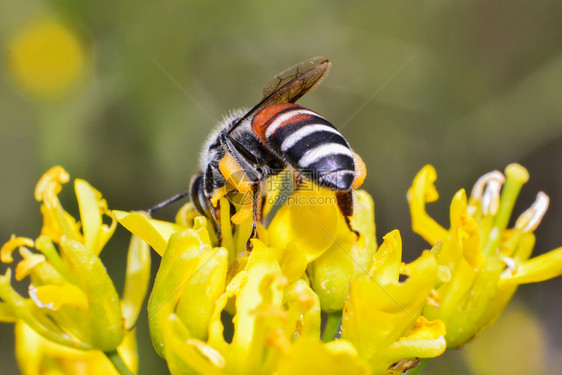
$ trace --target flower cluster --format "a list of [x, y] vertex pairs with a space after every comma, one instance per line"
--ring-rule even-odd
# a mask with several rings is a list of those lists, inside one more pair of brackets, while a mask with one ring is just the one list
[[[79, 368], [112, 373], [136, 372], [137, 366], [133, 326], [148, 286], [149, 272], [148, 244], [162, 257], [148, 303], [150, 337], [157, 353], [165, 359], [172, 374], [304, 374], [308, 373], [393, 375], [422, 368], [419, 364], [442, 354], [448, 348], [458, 348], [474, 338], [500, 315], [519, 284], [545, 280], [562, 274], [562, 247], [532, 259], [534, 232], [548, 206], [548, 197], [540, 192], [535, 203], [519, 217], [513, 228], [507, 228], [518, 192], [529, 176], [521, 165], [509, 165], [504, 175], [493, 171], [478, 180], [469, 199], [462, 189], [454, 196], [450, 208], [450, 229], [444, 228], [426, 214], [425, 204], [437, 200], [435, 169], [427, 165], [417, 175], [408, 193], [413, 229], [432, 246], [411, 263], [402, 263], [402, 240], [397, 229], [387, 234], [378, 248], [376, 244], [373, 201], [365, 191], [353, 191], [354, 212], [350, 225], [357, 233], [350, 231], [330, 190], [306, 189], [294, 191], [292, 203], [274, 207], [280, 191], [271, 190], [262, 210], [268, 226], [259, 224], [249, 252], [247, 241], [252, 231], [252, 220], [232, 220], [236, 206], [223, 197], [217, 202], [221, 220], [218, 226], [196, 212], [190, 202], [181, 208], [174, 222], [156, 220], [143, 213], [110, 211], [99, 193], [83, 180], [76, 180], [75, 185], [81, 219], [79, 223], [61, 208], [57, 195], [69, 176], [59, 167], [44, 174], [35, 191], [45, 220], [41, 236], [35, 240], [14, 237], [0, 250], [3, 263], [12, 263], [12, 252], [19, 247], [22, 259], [16, 268], [16, 279], [30, 278], [29, 299], [18, 294], [10, 285], [11, 270], [0, 278], [0, 321], [16, 322], [17, 356], [24, 374], [38, 374], [51, 369], [66, 373], [80, 373]], [[115, 229], [115, 220], [134, 234], [129, 251], [125, 291], [120, 299], [98, 256]], [[104, 215], [112, 221], [104, 225]]]
[[[69, 175], [60, 167], [54, 167], [44, 174], [35, 190], [35, 198], [42, 203], [43, 225], [40, 236], [36, 240], [14, 236], [0, 249], [0, 255], [2, 263], [13, 263], [13, 251], [18, 249], [22, 259], [15, 268], [15, 280], [20, 281], [29, 277], [28, 297], [21, 296], [11, 285], [12, 268], [8, 268], [6, 274], [0, 277], [0, 321], [16, 323], [16, 351], [22, 374], [63, 373], [78, 373], [83, 370], [94, 373], [116, 373], [115, 365], [135, 371], [137, 367], [136, 345], [133, 328], [146, 292], [150, 275], [150, 256], [148, 245], [133, 236], [129, 250], [124, 296], [120, 298], [99, 257], [100, 253], [115, 230], [116, 223], [100, 193], [83, 180], [77, 179], [74, 185], [80, 213], [80, 221], [75, 220], [62, 206], [57, 196], [63, 184], [69, 182]], [[104, 216], [110, 219], [110, 224], [104, 224]]]
[[[163, 257], [148, 304], [151, 337], [156, 351], [165, 358], [172, 373], [232, 374], [245, 373], [302, 373], [309, 372], [375, 374], [400, 373], [416, 364], [418, 358], [438, 357], [445, 349], [445, 326], [439, 320], [429, 321], [420, 314], [440, 276], [437, 260], [429, 250], [409, 265], [401, 262], [402, 245], [398, 231], [388, 233], [378, 251], [376, 246], [373, 201], [365, 191], [355, 191], [352, 227], [360, 233], [359, 238], [349, 230], [335, 204], [319, 204], [318, 195], [331, 196], [332, 191], [295, 191], [303, 205], [284, 205], [275, 215], [267, 228], [260, 226], [250, 254], [246, 249], [246, 241], [251, 229], [251, 221], [232, 228], [230, 205], [224, 197], [220, 202], [222, 244], [216, 247], [217, 235], [207, 219], [196, 215], [190, 203], [183, 207], [174, 223], [153, 220], [139, 213], [115, 212], [118, 222], [146, 241]], [[328, 317], [322, 331], [322, 311]], [[341, 337], [337, 331], [341, 319]]]
[[548, 207], [549, 197], [542, 192], [538, 193], [535, 203], [517, 219], [513, 228], [507, 228], [520, 189], [529, 178], [528, 173], [520, 164], [510, 164], [505, 171], [505, 176], [497, 170], [482, 176], [476, 183], [468, 200], [464, 188], [456, 193], [450, 205], [450, 229], [446, 230], [426, 214], [425, 204], [436, 200], [438, 196], [434, 186], [436, 172], [432, 166], [426, 166], [418, 173], [408, 194], [414, 231], [420, 235], [431, 245], [441, 267], [450, 274], [445, 282], [439, 285], [434, 296], [434, 303], [426, 306], [423, 313], [427, 318], [443, 320], [447, 328], [447, 347], [458, 348], [472, 339], [498, 318], [520, 284], [544, 281], [562, 274], [562, 247], [530, 259], [535, 242], [534, 232]]

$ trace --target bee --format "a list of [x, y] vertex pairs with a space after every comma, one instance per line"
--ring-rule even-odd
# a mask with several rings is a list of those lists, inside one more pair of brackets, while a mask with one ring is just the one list
[[257, 236], [257, 225], [261, 220], [261, 197], [262, 183], [288, 167], [299, 176], [317, 185], [334, 191], [339, 208], [351, 231], [350, 218], [353, 213], [352, 190], [357, 188], [365, 178], [366, 169], [359, 156], [352, 151], [348, 143], [333, 124], [318, 114], [294, 103], [307, 92], [313, 92], [329, 72], [332, 64], [326, 57], [314, 57], [282, 72], [271, 79], [263, 90], [264, 98], [248, 111], [236, 111], [224, 119], [210, 135], [204, 145], [200, 159], [200, 173], [192, 178], [189, 191], [190, 198], [196, 210], [214, 221], [220, 236], [219, 199], [232, 194], [242, 194], [250, 198], [230, 220], [236, 225], [252, 219], [252, 229], [247, 248], [251, 249], [251, 239]]

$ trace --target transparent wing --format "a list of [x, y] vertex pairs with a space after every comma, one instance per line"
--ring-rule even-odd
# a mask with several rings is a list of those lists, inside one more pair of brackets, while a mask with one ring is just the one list
[[265, 98], [235, 123], [228, 131], [228, 134], [246, 119], [251, 117], [260, 110], [268, 106], [279, 103], [295, 102], [306, 93], [313, 91], [328, 74], [331, 67], [331, 62], [325, 57], [321, 56], [317, 56], [296, 65], [280, 73], [274, 77], [268, 82], [263, 91]]
[[294, 66], [280, 73], [274, 77], [268, 82], [263, 91], [264, 99], [260, 104], [268, 105], [285, 102], [294, 102], [306, 93], [314, 90], [329, 72], [331, 65], [330, 61], [325, 57], [321, 56], [317, 56]]

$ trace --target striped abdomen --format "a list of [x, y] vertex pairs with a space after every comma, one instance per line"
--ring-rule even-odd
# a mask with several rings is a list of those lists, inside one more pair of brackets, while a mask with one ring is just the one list
[[346, 191], [351, 189], [355, 175], [355, 167], [352, 153], [347, 142], [334, 126], [322, 117], [307, 109], [292, 103], [282, 103], [267, 107], [258, 112], [252, 120], [252, 129], [264, 145], [276, 153], [289, 164], [303, 173], [309, 178], [320, 185], [335, 190]]

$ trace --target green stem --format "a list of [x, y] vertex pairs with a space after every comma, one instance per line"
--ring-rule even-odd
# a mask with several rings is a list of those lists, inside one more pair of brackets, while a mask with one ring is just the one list
[[339, 328], [342, 316], [342, 311], [336, 311], [338, 312], [327, 313], [327, 318], [326, 325], [323, 332], [322, 339], [324, 342], [328, 342], [334, 340]]
[[112, 363], [114, 367], [120, 375], [133, 375], [133, 374], [126, 365], [116, 349], [115, 351], [105, 352], [104, 353]]

